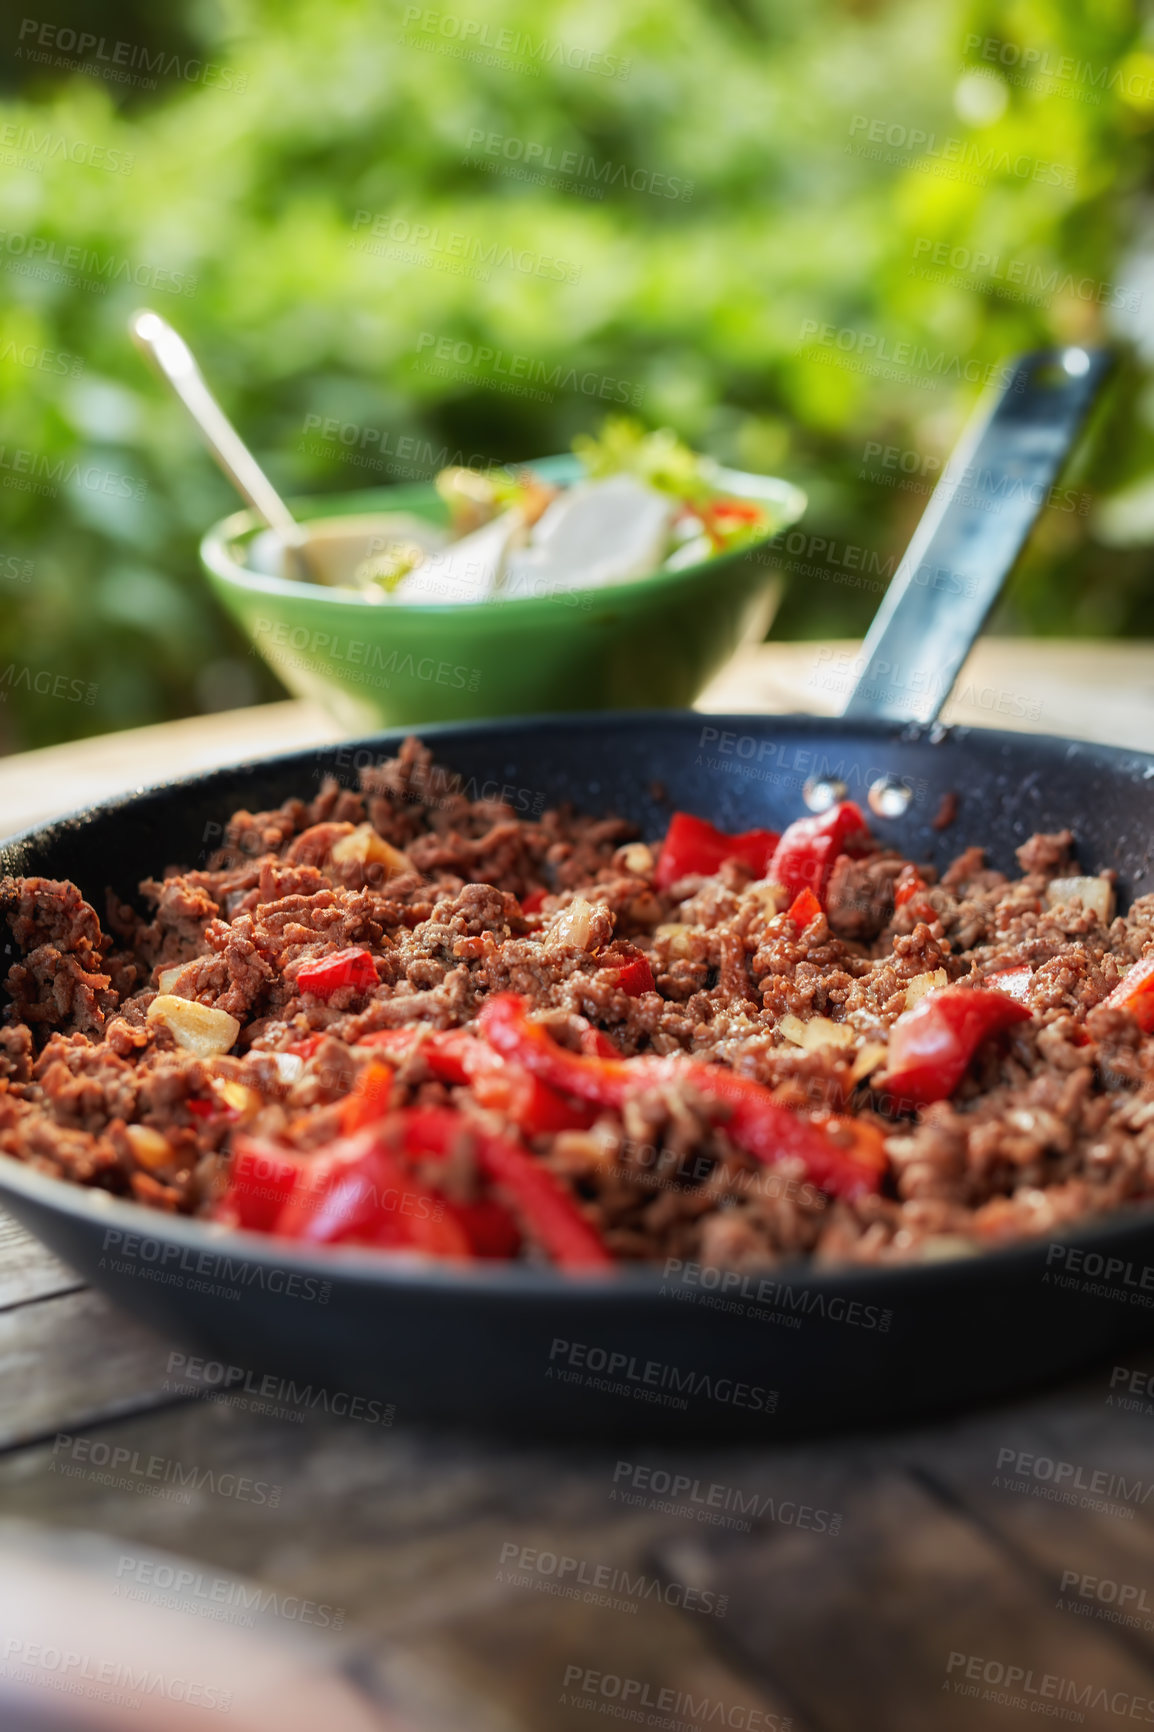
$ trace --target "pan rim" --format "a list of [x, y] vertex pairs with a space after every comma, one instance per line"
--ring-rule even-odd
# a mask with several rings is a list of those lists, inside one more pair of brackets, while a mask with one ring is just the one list
[[935, 745], [974, 739], [1012, 748], [1026, 743], [1039, 752], [1090, 753], [1116, 765], [1144, 766], [1154, 780], [1154, 751], [1023, 730], [1002, 730], [964, 724], [897, 722], [883, 718], [849, 719], [803, 712], [720, 712], [659, 708], [556, 712], [431, 723], [417, 723], [294, 748], [289, 751], [235, 759], [206, 770], [144, 783], [0, 838], [0, 873], [12, 870], [8, 856], [19, 846], [79, 827], [92, 820], [115, 815], [158, 794], [198, 788], [236, 773], [276, 768], [337, 752], [389, 746], [416, 734], [423, 742], [499, 731], [514, 738], [561, 732], [579, 726], [597, 731], [694, 721], [706, 725], [733, 724], [743, 726], [788, 725], [791, 729], [850, 730], [867, 738], [913, 743], [930, 738]]
[[[351, 1279], [389, 1288], [509, 1297], [533, 1295], [601, 1303], [629, 1298], [658, 1300], [660, 1287], [676, 1280], [659, 1265], [622, 1265], [610, 1274], [573, 1274], [549, 1266], [485, 1260], [458, 1263], [352, 1247], [313, 1247], [208, 1222], [198, 1217], [166, 1214], [131, 1200], [55, 1177], [0, 1151], [0, 1199], [12, 1194], [86, 1226], [120, 1226], [139, 1238], [179, 1244], [183, 1249], [221, 1256], [235, 1245], [238, 1257], [267, 1266], [290, 1265], [323, 1280]], [[401, 727], [234, 761], [208, 769], [139, 786], [0, 839], [0, 874], [21, 870], [20, 851], [98, 820], [126, 815], [155, 796], [205, 788], [232, 775], [278, 769], [348, 750], [395, 746], [414, 733], [428, 744], [492, 732], [512, 740], [586, 728], [595, 732], [685, 724], [826, 731], [847, 729], [866, 738], [913, 742], [932, 736], [935, 744], [977, 738], [993, 746], [1030, 747], [1045, 754], [1090, 753], [1116, 768], [1142, 768], [1154, 778], [1154, 752], [1046, 734], [957, 725], [945, 727], [804, 713], [720, 712], [656, 708], [488, 718]], [[741, 1273], [749, 1278], [869, 1294], [883, 1286], [928, 1287], [1025, 1270], [1049, 1243], [1092, 1250], [1145, 1236], [1154, 1223], [1154, 1199], [1086, 1218], [1085, 1224], [965, 1255], [920, 1262], [822, 1265], [796, 1260]]]
[[[498, 1297], [536, 1296], [590, 1301], [665, 1300], [661, 1288], [679, 1284], [660, 1264], [623, 1264], [609, 1274], [564, 1271], [550, 1265], [498, 1260], [455, 1261], [353, 1246], [316, 1246], [220, 1225], [200, 1217], [169, 1214], [94, 1187], [73, 1184], [0, 1152], [0, 1200], [15, 1194], [88, 1228], [123, 1228], [127, 1236], [200, 1254], [273, 1269], [288, 1268], [326, 1282], [344, 1278], [382, 1287], [418, 1291], [449, 1291]], [[979, 1283], [987, 1270], [1009, 1277], [1026, 1271], [1049, 1245], [1096, 1251], [1146, 1237], [1154, 1225], [1153, 1200], [1088, 1218], [1085, 1224], [962, 1255], [919, 1262], [817, 1265], [799, 1260], [734, 1272], [744, 1281], [780, 1283], [867, 1300], [881, 1288], [924, 1288], [958, 1280]]]

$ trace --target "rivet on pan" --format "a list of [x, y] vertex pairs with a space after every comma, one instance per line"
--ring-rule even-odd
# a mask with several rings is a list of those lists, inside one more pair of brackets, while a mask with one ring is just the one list
[[882, 818], [896, 818], [902, 816], [907, 810], [912, 797], [912, 789], [893, 776], [888, 775], [879, 778], [871, 784], [868, 794], [868, 804], [875, 815]]
[[848, 791], [846, 784], [842, 780], [821, 777], [809, 779], [804, 786], [802, 792], [804, 802], [812, 812], [821, 813], [846, 798]]

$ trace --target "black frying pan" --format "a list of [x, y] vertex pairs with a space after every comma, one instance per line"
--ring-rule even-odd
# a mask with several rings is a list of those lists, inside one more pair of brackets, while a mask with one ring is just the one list
[[[155, 1212], [49, 1178], [0, 1156], [0, 1193], [7, 1207], [88, 1280], [221, 1367], [197, 1373], [201, 1388], [244, 1367], [269, 1400], [290, 1406], [306, 1386], [396, 1406], [398, 1416], [561, 1435], [774, 1437], [937, 1412], [1058, 1376], [1147, 1335], [1154, 1298], [1154, 1208], [1143, 1208], [1015, 1249], [915, 1267], [818, 1271], [802, 1265], [742, 1278], [636, 1269], [584, 1281], [522, 1266], [429, 1267], [362, 1251], [310, 1250]], [[937, 683], [921, 707], [929, 724], [998, 586], [975, 592], [965, 575], [982, 561], [981, 538], [996, 523], [1004, 577], [1106, 365], [1085, 355], [1086, 369], [1061, 375], [1052, 356], [1022, 362], [964, 462], [952, 464], [894, 583], [887, 608], [866, 644], [867, 671], [849, 708], [865, 710], [872, 686], [896, 716], [831, 719], [640, 712], [506, 721], [422, 729], [439, 759], [466, 778], [510, 784], [523, 806], [569, 800], [585, 810], [623, 813], [657, 836], [675, 807], [696, 811], [729, 828], [780, 827], [842, 786], [872, 806], [876, 833], [911, 858], [943, 864], [969, 842], [984, 845], [994, 865], [1013, 870], [1013, 849], [1034, 831], [1072, 827], [1085, 871], [1114, 867], [1128, 896], [1154, 889], [1153, 755], [1046, 738], [910, 724], [910, 679], [948, 589], [920, 573], [952, 573], [963, 619], [932, 646]], [[398, 732], [203, 775], [106, 804], [31, 832], [0, 849], [0, 870], [73, 879], [100, 906], [106, 884], [128, 893], [145, 873], [208, 856], [233, 808], [267, 809], [331, 772], [353, 785], [358, 765], [393, 754], [402, 736]], [[982, 454], [1008, 437], [1030, 483], [972, 524]], [[944, 795], [957, 797], [957, 819], [944, 833], [933, 824]], [[905, 648], [900, 634], [919, 612], [926, 616]]]

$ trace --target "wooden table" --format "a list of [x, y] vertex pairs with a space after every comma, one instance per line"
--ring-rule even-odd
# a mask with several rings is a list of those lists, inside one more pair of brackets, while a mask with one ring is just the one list
[[[804, 1446], [697, 1450], [652, 1445], [551, 1449], [476, 1440], [309, 1414], [297, 1423], [175, 1393], [169, 1345], [116, 1311], [9, 1222], [0, 1229], [0, 1513], [55, 1528], [101, 1530], [129, 1547], [151, 1544], [340, 1609], [362, 1632], [421, 1725], [485, 1732], [577, 1732], [637, 1710], [633, 1724], [882, 1732], [1025, 1725], [1031, 1715], [1105, 1727], [1154, 1721], [1154, 1397], [1131, 1392], [1154, 1373], [1154, 1354], [1127, 1355], [1124, 1372], [1105, 1364], [1073, 1385], [955, 1421], [881, 1436], [844, 1435]], [[99, 794], [233, 757], [333, 738], [332, 724], [305, 705], [287, 703], [28, 755], [0, 766], [0, 805], [8, 830]], [[977, 721], [1008, 692], [1031, 707], [1018, 724], [1147, 746], [1154, 737], [1154, 646], [983, 644], [962, 683]], [[60, 1434], [275, 1483], [282, 1491], [275, 1510], [204, 1489], [180, 1504], [60, 1471], [76, 1451]], [[707, 707], [836, 710], [836, 646], [789, 645], [750, 653], [713, 685]], [[627, 1570], [633, 1586], [608, 1607], [527, 1587], [509, 1576], [510, 1547]], [[638, 1474], [680, 1474], [697, 1486], [669, 1510], [620, 1500]], [[1119, 1477], [1109, 1510], [1054, 1499], [1054, 1485], [1088, 1484], [1099, 1470]], [[737, 1510], [751, 1529], [700, 1518], [699, 1510]]]

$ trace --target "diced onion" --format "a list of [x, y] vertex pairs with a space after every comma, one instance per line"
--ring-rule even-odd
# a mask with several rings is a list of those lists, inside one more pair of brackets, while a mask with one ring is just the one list
[[243, 1083], [232, 1079], [212, 1078], [213, 1090], [222, 1102], [242, 1117], [249, 1117], [260, 1109], [264, 1102], [258, 1092]]
[[330, 855], [336, 864], [358, 863], [363, 864], [373, 863], [384, 867], [386, 879], [416, 870], [407, 854], [391, 845], [380, 836], [371, 824], [366, 821], [333, 844]]
[[868, 1077], [884, 1063], [888, 1051], [884, 1044], [877, 1042], [868, 1042], [859, 1051], [851, 1071], [851, 1080], [856, 1083]]
[[184, 970], [185, 964], [177, 964], [161, 971], [157, 978], [157, 991], [162, 994], [170, 994], [172, 986], [176, 979]]
[[271, 1055], [279, 1081], [289, 1087], [296, 1082], [303, 1073], [305, 1061], [302, 1055], [284, 1052]]
[[235, 1043], [240, 1033], [240, 1022], [228, 1013], [192, 1001], [161, 993], [152, 1001], [147, 1012], [147, 1022], [167, 1027], [179, 1046], [201, 1058], [210, 1058], [228, 1052]]
[[921, 973], [913, 977], [907, 982], [905, 994], [906, 1009], [912, 1008], [920, 999], [930, 992], [943, 988], [949, 983], [945, 969], [939, 969]]
[[1080, 900], [1084, 911], [1093, 913], [1103, 925], [1109, 924], [1114, 914], [1115, 898], [1113, 886], [1108, 879], [1098, 876], [1073, 876], [1051, 880], [1046, 892], [1047, 907], [1056, 908], [1069, 903], [1076, 899]]
[[746, 886], [742, 893], [743, 899], [754, 901], [761, 905], [766, 915], [772, 915], [783, 911], [790, 903], [791, 899], [785, 887], [777, 883], [765, 880], [752, 883]]
[[580, 949], [586, 949], [592, 933], [593, 907], [587, 900], [576, 896], [555, 921], [554, 934], [560, 941]]
[[625, 870], [632, 875], [643, 877], [648, 875], [654, 869], [654, 858], [651, 850], [645, 843], [633, 843], [626, 846], [622, 853], [622, 864]]
[[675, 957], [688, 958], [692, 956], [694, 947], [691, 927], [682, 923], [665, 923], [657, 926], [654, 935], [655, 940], [663, 942], [667, 950]]
[[812, 1051], [822, 1047], [846, 1048], [855, 1045], [857, 1036], [851, 1026], [822, 1016], [816, 1016], [804, 1021], [795, 1015], [788, 1015], [780, 1019], [779, 1028], [785, 1038], [807, 1051]]
[[136, 1123], [125, 1126], [125, 1133], [131, 1146], [134, 1159], [143, 1167], [149, 1170], [156, 1170], [168, 1165], [172, 1158], [173, 1151], [166, 1138], [159, 1131]]

